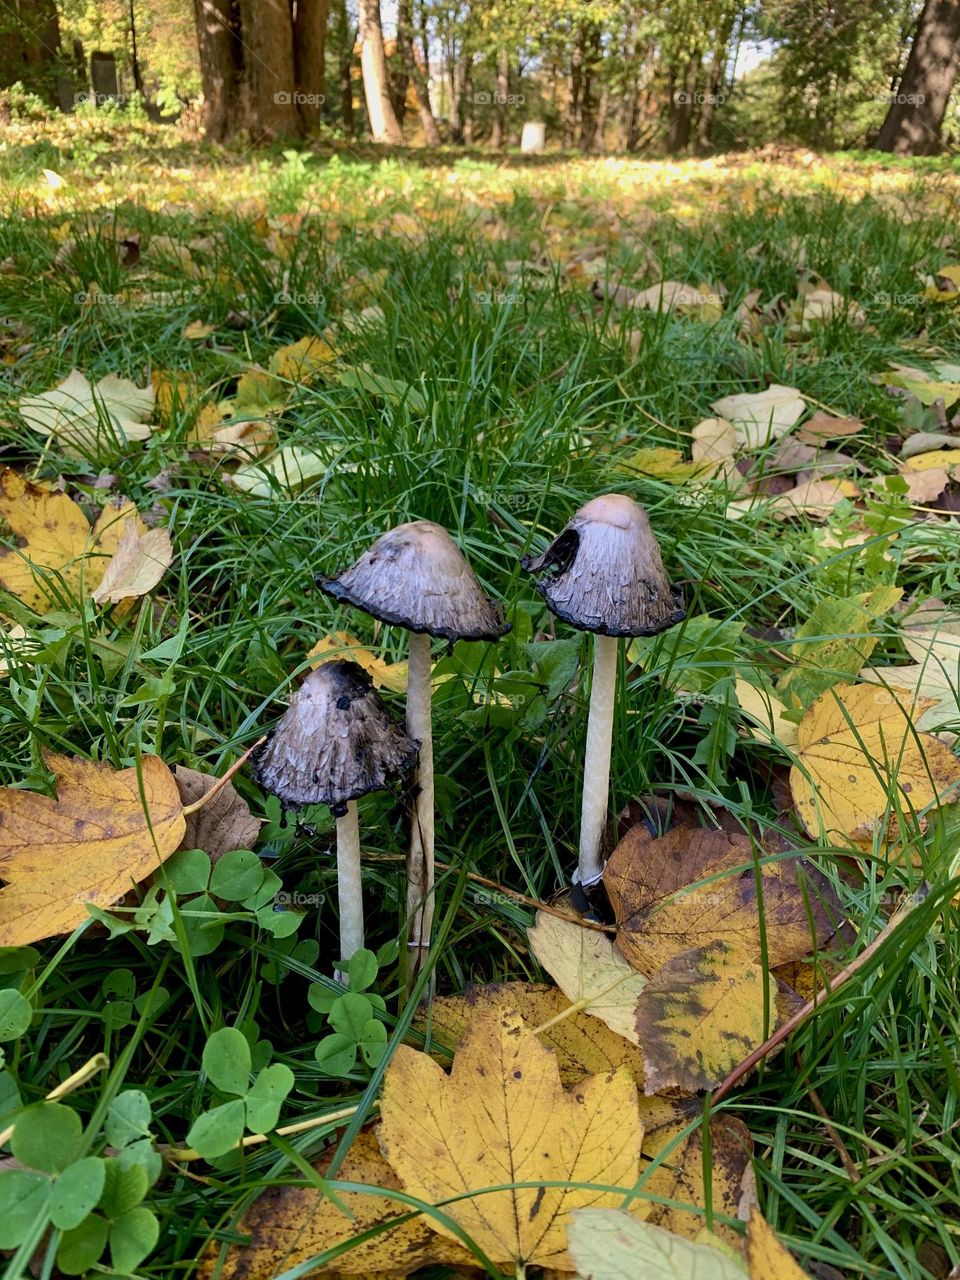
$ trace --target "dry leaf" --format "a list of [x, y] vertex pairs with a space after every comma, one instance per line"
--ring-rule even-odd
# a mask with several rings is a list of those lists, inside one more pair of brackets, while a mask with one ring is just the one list
[[[960, 762], [945, 745], [930, 735], [918, 732], [911, 719], [909, 696], [901, 703], [896, 693], [868, 684], [837, 684], [814, 701], [799, 724], [798, 763], [790, 771], [790, 788], [804, 828], [815, 838], [848, 837], [858, 842], [868, 841], [886, 814], [900, 810], [911, 814], [947, 797], [960, 781]], [[915, 714], [926, 710], [930, 703], [920, 700], [913, 704]]]
[[552, 1023], [537, 1035], [554, 1052], [562, 1084], [576, 1083], [586, 1075], [606, 1074], [620, 1067], [626, 1067], [636, 1079], [642, 1079], [643, 1063], [639, 1049], [612, 1031], [602, 1022], [572, 1005], [569, 999], [557, 987], [513, 982], [467, 988], [462, 996], [437, 997], [430, 1005], [429, 1012], [418, 1014], [413, 1027], [424, 1033], [429, 1025], [432, 1041], [451, 1050], [456, 1048], [480, 1012], [495, 1005], [502, 1012], [518, 1012], [530, 1028]]
[[841, 502], [853, 500], [861, 496], [860, 488], [850, 479], [829, 478], [805, 481], [787, 492], [774, 497], [769, 501], [768, 510], [776, 518], [782, 519], [800, 516], [820, 520], [827, 520]]
[[764, 391], [755, 393], [742, 393], [722, 398], [710, 406], [720, 417], [732, 422], [739, 446], [749, 449], [757, 449], [790, 430], [804, 413], [806, 406], [803, 398], [797, 389], [774, 384]]
[[[457, 1051], [449, 1077], [432, 1058], [401, 1044], [385, 1072], [379, 1135], [382, 1150], [408, 1193], [431, 1204], [449, 1200], [444, 1210], [492, 1260], [517, 1266], [532, 1263], [569, 1268], [565, 1234], [571, 1210], [588, 1206], [605, 1207], [621, 1203], [623, 1194], [593, 1190], [589, 1183], [629, 1189], [637, 1179], [642, 1135], [634, 1081], [624, 1068], [606, 1076], [591, 1076], [564, 1092], [554, 1057], [517, 1015], [490, 1009], [476, 1017]], [[469, 1193], [517, 1182], [530, 1184], [475, 1197]]]
[[651, 977], [673, 959], [693, 948], [720, 943], [730, 950], [740, 950], [748, 961], [761, 960], [760, 906], [755, 869], [758, 859], [767, 858], [761, 867], [762, 907], [766, 933], [767, 960], [771, 968], [816, 951], [836, 931], [841, 919], [840, 907], [823, 876], [810, 864], [794, 857], [772, 859], [744, 833], [730, 833], [710, 828], [678, 826], [657, 838], [641, 823], [627, 832], [605, 865], [604, 882], [618, 923], [617, 946], [634, 968]]
[[203, 322], [198, 319], [191, 322], [184, 327], [183, 332], [183, 337], [189, 340], [198, 341], [204, 340], [215, 332], [215, 324]]
[[[236, 1232], [251, 1235], [250, 1245], [230, 1247], [221, 1270], [216, 1266], [221, 1248], [214, 1244], [202, 1260], [198, 1277], [204, 1280], [272, 1280], [280, 1273], [409, 1211], [408, 1206], [386, 1194], [378, 1196], [338, 1190], [336, 1194], [348, 1212], [341, 1211], [321, 1189], [311, 1186], [272, 1186], [261, 1194], [235, 1225]], [[429, 1228], [430, 1218], [425, 1215], [400, 1224], [343, 1253], [334, 1264], [310, 1270], [309, 1275], [403, 1277], [429, 1264], [471, 1264], [477, 1260], [462, 1246], [439, 1236]], [[402, 1190], [399, 1180], [382, 1155], [372, 1131], [359, 1132], [337, 1174], [338, 1180], [383, 1188], [385, 1192]], [[324, 1177], [329, 1157], [315, 1167]]]
[[407, 663], [391, 664], [378, 657], [363, 645], [362, 641], [345, 632], [336, 632], [322, 638], [310, 650], [307, 655], [308, 659], [315, 659], [311, 665], [315, 667], [326, 661], [348, 659], [360, 665], [371, 677], [375, 688], [385, 687], [395, 692], [405, 693], [407, 685]]
[[855, 417], [837, 417], [819, 410], [797, 430], [796, 439], [804, 444], [818, 446], [841, 437], [857, 434], [863, 430], [864, 424]]
[[782, 747], [792, 747], [797, 741], [797, 726], [793, 721], [785, 719], [786, 706], [777, 696], [738, 677], [735, 681], [735, 693], [741, 709], [756, 724], [748, 725], [749, 734], [758, 741], [779, 743]]
[[297, 383], [310, 384], [323, 372], [324, 368], [335, 362], [337, 354], [333, 347], [319, 337], [306, 337], [274, 352], [270, 362], [270, 371], [281, 379]]
[[[253, 816], [246, 802], [236, 791], [232, 782], [228, 782], [219, 790], [214, 798], [197, 811], [186, 816], [185, 830], [179, 849], [201, 849], [214, 859], [234, 850], [252, 849], [256, 844], [262, 820]], [[174, 770], [176, 783], [184, 808], [193, 804], [220, 782], [216, 777], [178, 764]]]
[[153, 387], [139, 388], [132, 381], [110, 374], [93, 386], [82, 373], [74, 368], [58, 386], [41, 394], [24, 398], [19, 405], [20, 414], [29, 427], [42, 434], [56, 437], [60, 445], [71, 451], [94, 452], [105, 442], [112, 446], [129, 441], [142, 441], [149, 437], [153, 428], [144, 421], [153, 411], [155, 396]]
[[578, 1276], [594, 1280], [748, 1280], [747, 1272], [739, 1258], [706, 1241], [709, 1233], [704, 1232], [705, 1240], [686, 1240], [648, 1222], [642, 1222], [619, 1209], [586, 1209], [574, 1211], [568, 1233], [570, 1253], [577, 1267]]
[[635, 1022], [635, 1001], [646, 983], [645, 977], [632, 968], [607, 935], [539, 911], [535, 926], [527, 931], [528, 941], [536, 958], [558, 984], [565, 996], [629, 1041], [638, 1044]]
[[914, 662], [923, 663], [931, 658], [942, 671], [952, 675], [960, 672], [960, 615], [947, 609], [943, 601], [930, 597], [909, 615], [903, 626], [902, 637], [905, 648]]
[[732, 1068], [759, 1046], [776, 1026], [778, 1014], [775, 984], [749, 956], [751, 948], [716, 941], [688, 950], [668, 961], [654, 976], [639, 997], [636, 1005], [637, 1028], [644, 1055], [647, 1095], [672, 1087], [691, 1092], [716, 1086]]
[[72, 930], [87, 919], [86, 902], [105, 908], [119, 901], [132, 886], [150, 874], [179, 846], [185, 827], [180, 796], [172, 773], [157, 756], [142, 756], [139, 766], [116, 771], [107, 764], [51, 754], [44, 756], [48, 767], [57, 777], [57, 799], [13, 787], [0, 789], [0, 878], [7, 883], [0, 891], [0, 946], [20, 946]]
[[763, 1218], [759, 1210], [755, 1206], [750, 1213], [746, 1241], [746, 1256], [751, 1280], [808, 1280], [807, 1275], [794, 1260], [792, 1256], [779, 1241], [775, 1233]]
[[173, 551], [168, 531], [161, 527], [140, 532], [131, 521], [125, 528], [115, 554], [105, 568], [100, 584], [91, 595], [97, 604], [114, 603], [145, 595], [157, 585], [172, 561]]

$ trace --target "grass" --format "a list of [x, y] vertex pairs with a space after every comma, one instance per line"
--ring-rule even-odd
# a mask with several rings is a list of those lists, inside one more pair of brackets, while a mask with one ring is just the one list
[[[630, 492], [648, 508], [672, 576], [686, 585], [692, 613], [743, 625], [738, 662], [769, 673], [780, 663], [765, 629], [797, 627], [820, 600], [896, 581], [910, 596], [956, 598], [960, 539], [955, 523], [907, 525], [885, 560], [873, 545], [832, 550], [806, 522], [727, 521], [722, 492], [690, 492], [622, 468], [638, 446], [682, 447], [717, 397], [778, 382], [798, 387], [814, 404], [861, 417], [869, 429], [851, 448], [873, 472], [893, 469], [884, 444], [901, 429], [903, 405], [874, 380], [893, 361], [956, 357], [960, 310], [932, 303], [890, 305], [880, 295], [919, 295], [922, 276], [957, 256], [956, 185], [921, 170], [817, 162], [817, 175], [788, 166], [574, 163], [508, 171], [487, 163], [455, 166], [456, 184], [403, 160], [283, 161], [196, 152], [187, 171], [112, 141], [104, 158], [38, 141], [35, 154], [67, 181], [46, 195], [37, 162], [5, 171], [7, 215], [0, 226], [0, 309], [21, 327], [4, 380], [3, 463], [65, 484], [93, 505], [98, 474], [144, 510], [159, 502], [177, 554], [161, 588], [128, 616], [78, 611], [74, 602], [26, 623], [45, 648], [0, 685], [0, 761], [7, 786], [47, 787], [44, 748], [130, 765], [144, 752], [217, 774], [274, 721], [315, 640], [348, 629], [399, 661], [406, 638], [326, 599], [313, 580], [350, 562], [386, 527], [410, 518], [434, 519], [454, 532], [489, 593], [503, 600], [515, 630], [496, 647], [459, 645], [443, 666], [461, 677], [442, 686], [434, 707], [440, 820], [437, 990], [458, 993], [470, 982], [543, 980], [521, 932], [533, 914], [502, 896], [476, 901], [465, 870], [547, 901], [566, 883], [575, 855], [587, 691], [583, 679], [542, 696], [534, 637], [575, 638], [546, 615], [518, 559], [557, 531], [585, 499], [610, 489]], [[840, 850], [812, 849], [851, 914], [851, 957], [883, 926], [890, 894], [928, 879], [934, 891], [890, 946], [724, 1106], [751, 1128], [763, 1212], [805, 1260], [857, 1276], [929, 1280], [960, 1264], [957, 1114], [960, 938], [947, 884], [955, 835], [948, 816], [918, 839], [916, 868], [872, 863], [864, 882], [850, 883]], [[329, 822], [320, 811], [312, 825], [270, 830], [285, 891], [324, 893], [325, 905], [302, 919], [295, 951], [244, 919], [230, 918], [214, 952], [191, 957], [135, 931], [111, 940], [92, 931], [42, 944], [23, 986], [38, 1010], [28, 1036], [7, 1048], [24, 1101], [36, 1101], [92, 1054], [105, 1052], [112, 1066], [70, 1099], [97, 1130], [108, 1099], [123, 1087], [147, 1092], [159, 1141], [179, 1147], [207, 1099], [199, 1058], [211, 1031], [236, 1024], [296, 1073], [283, 1122], [373, 1102], [377, 1077], [362, 1068], [333, 1080], [313, 1060], [323, 1021], [305, 999], [309, 983], [330, 984], [338, 936]], [[369, 367], [401, 388], [388, 398], [334, 378], [298, 389], [279, 426], [283, 440], [329, 451], [330, 467], [298, 494], [242, 495], [186, 446], [186, 416], [127, 454], [76, 461], [41, 445], [13, 411], [22, 393], [47, 389], [76, 365], [89, 376], [183, 369], [226, 394], [246, 364], [338, 321], [339, 367]], [[613, 805], [656, 790], [727, 803], [746, 821], [776, 825], [775, 780], [787, 757], [735, 733], [736, 711], [721, 707], [713, 753], [695, 754], [712, 723], [671, 693], [663, 647], [644, 670], [629, 664], [614, 742]], [[148, 1200], [161, 1219], [160, 1241], [138, 1275], [190, 1277], [198, 1252], [257, 1188], [293, 1180], [341, 1132], [333, 1125], [203, 1167], [202, 1179], [168, 1169]], [[836, 319], [799, 344], [778, 324], [751, 346], [739, 338], [735, 309], [751, 287], [792, 299], [804, 267], [865, 308], [866, 330]], [[368, 937], [376, 947], [402, 936], [404, 821], [398, 804], [382, 795], [362, 804]], [[598, 243], [611, 279], [710, 281], [728, 291], [720, 320], [617, 311], [593, 301], [575, 255]], [[396, 1044], [411, 1021], [396, 961], [386, 962], [377, 981]], [[851, 1180], [813, 1102], [813, 1090], [862, 1176]], [[141, 263], [120, 265], [115, 227], [141, 233]], [[711, 679], [725, 663], [705, 642], [686, 662]], [[384, 319], [344, 330], [343, 315], [373, 303]], [[266, 815], [264, 798], [243, 772], [236, 783], [256, 814]], [[546, 271], [515, 278], [509, 263], [546, 256]], [[205, 343], [182, 336], [196, 319], [215, 326]], [[37, 1237], [42, 1276], [52, 1275], [53, 1247]], [[900, 654], [892, 622], [875, 658]], [[26, 1246], [7, 1265], [11, 1280], [27, 1274]], [[93, 282], [116, 302], [82, 303]], [[177, 259], [175, 245], [193, 246], [195, 267]], [[138, 1003], [116, 992], [125, 973]]]

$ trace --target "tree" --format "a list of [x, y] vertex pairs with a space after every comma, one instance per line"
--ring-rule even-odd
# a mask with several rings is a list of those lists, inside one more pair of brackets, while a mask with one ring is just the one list
[[416, 101], [417, 110], [427, 145], [435, 146], [440, 144], [440, 137], [436, 121], [431, 110], [426, 77], [417, 62], [412, 35], [412, 0], [398, 0], [397, 13], [397, 43], [405, 73], [405, 91], [408, 85], [412, 86]]
[[937, 153], [941, 147], [941, 128], [960, 63], [960, 0], [925, 0], [905, 70], [874, 145], [879, 150], [905, 155], [927, 155]]
[[293, 35], [296, 82], [296, 87], [301, 105], [306, 108], [303, 113], [308, 120], [314, 109], [318, 114], [325, 100], [325, 47], [328, 16], [328, 0], [296, 0]]
[[242, 48], [239, 38], [239, 15], [232, 0], [194, 0], [204, 108], [204, 124], [207, 137], [221, 143], [238, 127], [240, 112], [240, 80], [242, 73]]
[[402, 144], [402, 133], [391, 101], [383, 39], [379, 0], [359, 0], [360, 20], [361, 64], [364, 92], [370, 129], [375, 142], [396, 145]]
[[61, 67], [61, 39], [58, 15], [54, 0], [35, 0], [30, 6], [18, 4], [4, 5], [0, 11], [0, 81], [4, 86], [19, 82], [51, 103], [56, 103], [58, 98], [58, 73]]

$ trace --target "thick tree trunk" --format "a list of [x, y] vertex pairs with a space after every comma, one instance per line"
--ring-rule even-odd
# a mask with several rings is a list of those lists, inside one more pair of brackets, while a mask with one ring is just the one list
[[61, 54], [59, 20], [54, 0], [33, 0], [29, 3], [0, 5], [0, 85], [7, 86], [19, 81], [29, 90], [44, 98], [51, 105], [58, 104], [58, 79]]
[[328, 0], [296, 0], [296, 6], [293, 30], [296, 82], [299, 103], [303, 117], [309, 123], [318, 123], [325, 100], [325, 49], [328, 14]]
[[241, 31], [243, 54], [242, 96], [248, 130], [253, 141], [301, 136], [303, 124], [296, 102], [296, 81], [293, 47], [293, 24], [289, 0], [240, 0]]
[[438, 146], [440, 142], [439, 130], [431, 109], [429, 99], [429, 91], [426, 77], [417, 63], [412, 37], [412, 0], [399, 0], [397, 10], [397, 31], [398, 47], [409, 83], [413, 86], [417, 109], [426, 144], [430, 146]]
[[353, 63], [353, 49], [357, 36], [350, 28], [346, 4], [346, 0], [335, 0], [337, 20], [336, 27], [336, 36], [339, 53], [338, 60], [338, 88], [340, 96], [341, 117], [344, 129], [348, 136], [353, 133], [354, 126], [353, 103], [353, 88], [351, 74]]
[[674, 155], [685, 152], [689, 145], [693, 110], [700, 59], [699, 54], [693, 54], [679, 73], [671, 66], [668, 79], [669, 99], [669, 125], [665, 143], [668, 154]]
[[941, 127], [960, 63], [960, 0], [926, 0], [904, 73], [875, 143], [876, 149], [903, 155], [935, 155], [941, 148]]
[[381, 25], [379, 0], [359, 0], [360, 20], [361, 62], [364, 92], [370, 129], [375, 142], [401, 146], [403, 140], [401, 130], [391, 101]]
[[503, 147], [506, 135], [507, 103], [509, 92], [509, 51], [502, 47], [498, 54], [495, 80], [494, 99], [494, 110], [490, 142], [492, 149], [499, 150]]
[[240, 20], [236, 0], [194, 0], [199, 59], [204, 102], [204, 125], [207, 139], [223, 142], [243, 126], [239, 87], [242, 68], [242, 46], [240, 40]]

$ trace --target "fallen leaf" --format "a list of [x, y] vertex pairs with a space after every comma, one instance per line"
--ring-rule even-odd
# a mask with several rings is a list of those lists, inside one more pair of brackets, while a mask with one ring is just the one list
[[938, 449], [911, 455], [903, 463], [901, 470], [905, 474], [927, 471], [931, 469], [946, 469], [951, 476], [956, 474], [955, 468], [960, 468], [960, 447], [949, 449]]
[[854, 417], [837, 417], [819, 410], [797, 430], [795, 439], [803, 443], [814, 446], [818, 446], [838, 438], [857, 434], [865, 428], [863, 422]]
[[748, 449], [757, 449], [790, 430], [802, 416], [806, 407], [803, 397], [797, 389], [773, 384], [765, 391], [753, 393], [742, 393], [726, 397], [714, 402], [711, 407], [719, 416], [731, 422], [735, 429], [738, 445]]
[[30, 636], [22, 625], [16, 624], [8, 628], [0, 624], [0, 677], [8, 675], [12, 658], [30, 654], [41, 647], [40, 642]]
[[[867, 683], [836, 685], [814, 701], [799, 724], [798, 761], [790, 770], [790, 785], [799, 816], [809, 834], [817, 838], [849, 837], [855, 841], [869, 841], [884, 817], [897, 809], [914, 814], [941, 800], [960, 783], [960, 762], [940, 740], [916, 730], [910, 715], [910, 698], [901, 701], [895, 693]], [[929, 704], [921, 700], [913, 704], [914, 711], [922, 713]]]
[[[220, 788], [214, 798], [197, 811], [186, 815], [184, 832], [179, 849], [201, 849], [214, 859], [234, 850], [253, 849], [257, 841], [262, 820], [253, 816], [246, 802], [236, 791], [231, 781]], [[173, 771], [182, 803], [185, 808], [192, 805], [220, 782], [218, 778], [178, 764]]]
[[[364, 1129], [356, 1137], [337, 1174], [337, 1180], [382, 1188], [383, 1196], [335, 1189], [343, 1210], [319, 1187], [291, 1185], [267, 1187], [233, 1226], [237, 1233], [251, 1236], [250, 1244], [230, 1246], [220, 1270], [217, 1265], [221, 1246], [212, 1244], [200, 1263], [199, 1278], [209, 1280], [274, 1280], [280, 1271], [294, 1268], [311, 1258], [410, 1212], [408, 1206], [388, 1194], [402, 1189], [400, 1181], [382, 1155], [374, 1133]], [[310, 1275], [335, 1275], [403, 1277], [430, 1264], [471, 1265], [477, 1261], [463, 1246], [438, 1235], [430, 1228], [430, 1216], [421, 1215], [380, 1233], [345, 1252], [331, 1265], [309, 1270]], [[326, 1176], [330, 1155], [315, 1166], [321, 1177]]]
[[[594, 1190], [590, 1183], [629, 1189], [637, 1179], [642, 1136], [634, 1080], [623, 1067], [609, 1075], [588, 1077], [568, 1091], [562, 1089], [555, 1058], [516, 1014], [488, 1010], [477, 1016], [457, 1051], [449, 1077], [433, 1059], [402, 1044], [395, 1052], [384, 1078], [379, 1136], [382, 1150], [408, 1193], [431, 1204], [446, 1201], [445, 1211], [493, 1261], [521, 1267], [531, 1263], [569, 1268], [565, 1233], [571, 1209], [620, 1203], [623, 1194]], [[471, 1194], [486, 1188], [526, 1182], [486, 1195]], [[437, 1222], [440, 1234], [451, 1234]]]
[[345, 632], [337, 632], [320, 639], [307, 653], [308, 659], [316, 659], [311, 664], [314, 668], [327, 661], [347, 659], [358, 664], [370, 675], [375, 688], [387, 688], [394, 692], [405, 693], [407, 686], [407, 663], [388, 663], [365, 647], [361, 641]]
[[630, 829], [607, 861], [603, 879], [618, 926], [616, 945], [632, 967], [652, 978], [669, 962], [694, 947], [720, 943], [729, 950], [741, 950], [749, 962], [762, 959], [760, 903], [756, 870], [759, 864], [768, 965], [773, 968], [818, 950], [836, 931], [843, 916], [827, 881], [811, 864], [794, 857], [773, 857], [744, 833], [730, 833], [713, 828], [677, 826], [657, 838], [642, 823]]
[[698, 1280], [748, 1280], [748, 1273], [738, 1258], [710, 1243], [686, 1240], [648, 1222], [643, 1222], [618, 1209], [585, 1209], [574, 1211], [568, 1232], [569, 1248], [579, 1276], [595, 1280]]
[[[859, 679], [891, 688], [905, 707], [909, 707], [910, 717], [916, 728], [925, 732], [934, 732], [945, 724], [960, 721], [960, 708], [956, 668], [952, 674], [940, 668], [932, 658], [923, 662], [898, 666], [868, 667], [861, 671]], [[938, 733], [943, 740], [952, 741], [954, 734]]]
[[154, 528], [141, 532], [129, 521], [124, 530], [115, 554], [105, 568], [100, 584], [91, 594], [96, 603], [118, 603], [123, 600], [142, 597], [156, 586], [172, 562], [173, 552], [168, 531], [164, 528]]
[[751, 1280], [808, 1280], [808, 1276], [799, 1266], [788, 1251], [779, 1241], [774, 1231], [766, 1222], [755, 1206], [750, 1213], [746, 1239], [746, 1256]]
[[110, 374], [92, 386], [82, 373], [74, 368], [60, 384], [49, 391], [25, 398], [19, 404], [20, 414], [29, 427], [42, 434], [55, 437], [60, 445], [70, 450], [96, 454], [105, 443], [111, 448], [129, 441], [140, 441], [148, 439], [154, 429], [144, 421], [153, 412], [155, 395], [153, 387], [139, 388], [133, 382]]
[[924, 663], [931, 658], [941, 670], [952, 675], [960, 673], [960, 615], [948, 609], [941, 599], [929, 598], [911, 613], [903, 625], [902, 640], [909, 655], [916, 663]]
[[704, 419], [692, 429], [692, 443], [691, 452], [692, 460], [705, 466], [709, 464], [721, 465], [733, 460], [737, 442], [735, 429], [732, 423], [720, 418]]
[[270, 370], [276, 377], [296, 383], [310, 384], [321, 374], [325, 368], [336, 361], [337, 353], [326, 341], [317, 337], [305, 337], [299, 341], [275, 351], [270, 362]]
[[209, 323], [203, 322], [198, 319], [191, 322], [184, 327], [183, 332], [183, 337], [192, 341], [198, 341], [203, 340], [212, 335], [215, 331], [215, 325]]
[[616, 464], [616, 469], [630, 474], [647, 476], [673, 483], [681, 483], [702, 472], [702, 468], [693, 463], [684, 459], [680, 450], [664, 447], [652, 446], [635, 451]]
[[797, 725], [792, 721], [784, 718], [787, 707], [776, 695], [741, 678], [736, 678], [735, 691], [738, 703], [745, 716], [757, 723], [748, 725], [750, 736], [760, 741], [777, 743], [783, 747], [792, 747], [797, 741]]
[[0, 788], [0, 878], [7, 883], [0, 891], [0, 946], [21, 946], [74, 929], [88, 918], [86, 902], [105, 908], [119, 901], [131, 887], [152, 873], [179, 845], [185, 829], [180, 796], [172, 773], [158, 757], [143, 755], [138, 766], [115, 771], [108, 764], [51, 754], [45, 755], [46, 765], [57, 776], [57, 799], [16, 788]]
[[795, 310], [797, 323], [803, 332], [808, 332], [817, 325], [827, 323], [835, 317], [844, 317], [850, 324], [857, 325], [865, 324], [866, 316], [862, 308], [856, 303], [848, 300], [821, 281], [810, 287], [798, 300]]
[[568, 998], [557, 988], [540, 984], [513, 983], [469, 986], [462, 996], [436, 997], [427, 1012], [418, 1014], [413, 1026], [424, 1034], [429, 1025], [432, 1040], [452, 1051], [457, 1047], [478, 1015], [494, 1005], [502, 1012], [517, 1012], [532, 1028], [550, 1024], [537, 1037], [554, 1052], [562, 1083], [569, 1085], [588, 1075], [605, 1074], [625, 1066], [636, 1079], [642, 1079], [643, 1061], [638, 1048], [614, 1032], [596, 1018], [573, 1006]]
[[575, 923], [538, 911], [535, 926], [527, 930], [527, 937], [533, 953], [570, 1001], [602, 1021], [612, 1030], [634, 1044], [638, 1044], [635, 1022], [635, 1006], [637, 997], [646, 984], [646, 978], [631, 967], [609, 937], [597, 931], [584, 929]]
[[[331, 450], [322, 452], [300, 446], [287, 445], [269, 457], [240, 468], [223, 479], [233, 487], [259, 497], [269, 497], [277, 493], [294, 493], [301, 489], [312, 480], [325, 474], [337, 465], [337, 455]], [[341, 469], [347, 470], [351, 468], [340, 463]]]
[[677, 954], [659, 969], [639, 997], [636, 1005], [637, 1029], [644, 1055], [647, 1095], [672, 1087], [691, 1092], [716, 1086], [732, 1068], [758, 1047], [776, 1026], [778, 1013], [775, 985], [748, 956], [748, 949], [717, 941]]
[[797, 485], [792, 489], [771, 499], [767, 509], [776, 518], [784, 519], [804, 515], [810, 519], [827, 520], [842, 501], [850, 501], [862, 496], [858, 485], [849, 479], [827, 478], [806, 481]]

